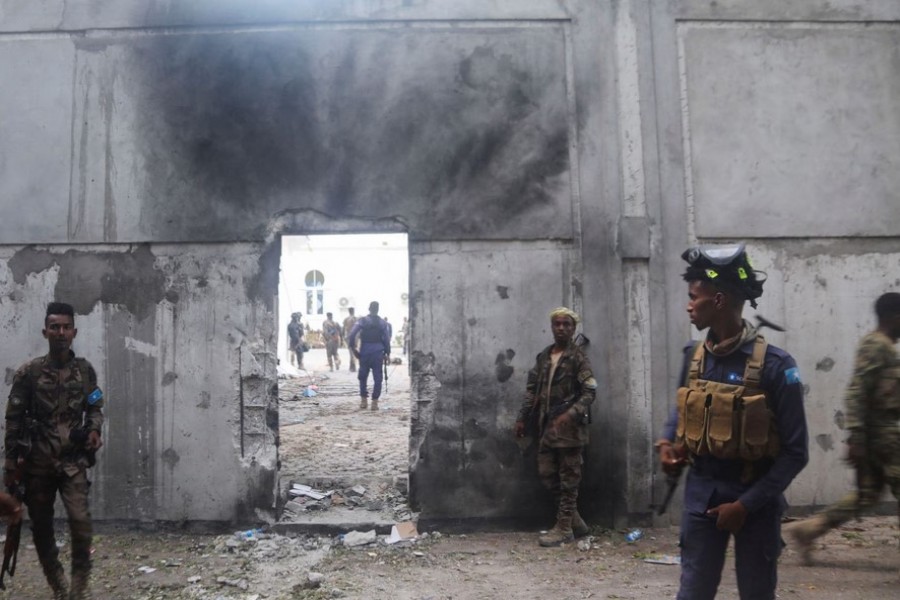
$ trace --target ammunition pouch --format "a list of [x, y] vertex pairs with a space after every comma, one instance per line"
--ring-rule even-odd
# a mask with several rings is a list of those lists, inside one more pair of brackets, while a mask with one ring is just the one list
[[677, 397], [678, 419], [676, 442], [683, 443], [692, 454], [699, 456], [710, 455], [718, 459], [753, 461], [766, 457], [776, 457], [780, 447], [774, 416], [769, 408], [766, 395], [759, 387], [759, 379], [767, 345], [762, 336], [758, 336], [753, 352], [746, 365], [743, 386], [699, 379], [705, 350], [701, 344], [695, 350], [685, 386], [679, 388]]

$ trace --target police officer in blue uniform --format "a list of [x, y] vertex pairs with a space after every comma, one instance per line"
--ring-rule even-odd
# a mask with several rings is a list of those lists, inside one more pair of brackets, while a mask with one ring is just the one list
[[688, 283], [688, 315], [698, 330], [709, 329], [704, 341], [686, 346], [683, 374], [677, 402], [656, 445], [662, 469], [672, 476], [688, 465], [681, 536], [682, 568], [678, 600], [713, 600], [717, 591], [729, 541], [733, 536], [737, 581], [741, 600], [774, 600], [777, 580], [777, 560], [782, 547], [780, 519], [787, 505], [782, 493], [808, 462], [808, 438], [801, 381], [795, 361], [787, 352], [768, 344], [755, 327], [741, 317], [747, 300], [755, 308], [764, 283], [763, 274], [752, 269], [743, 244], [727, 246], [704, 246], [691, 248], [682, 255], [689, 265], [683, 279]]

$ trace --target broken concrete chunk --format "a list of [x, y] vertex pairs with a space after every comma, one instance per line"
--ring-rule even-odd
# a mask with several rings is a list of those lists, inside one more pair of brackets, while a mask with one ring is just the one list
[[363, 496], [367, 491], [365, 487], [361, 485], [357, 485], [345, 491], [345, 496], [357, 496], [355, 497]]
[[298, 497], [303, 496], [311, 498], [315, 500], [321, 500], [332, 495], [333, 491], [325, 491], [317, 490], [308, 485], [295, 483], [289, 491], [288, 494], [293, 497]]
[[224, 577], [217, 577], [216, 582], [221, 584], [245, 590], [249, 589], [249, 583], [244, 579], [228, 579]]
[[351, 531], [344, 535], [343, 544], [348, 547], [353, 547], [365, 545], [373, 543], [377, 540], [376, 531], [373, 529], [365, 532]]

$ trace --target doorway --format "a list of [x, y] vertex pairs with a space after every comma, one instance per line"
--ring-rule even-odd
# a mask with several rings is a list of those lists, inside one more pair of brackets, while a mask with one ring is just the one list
[[[389, 524], [411, 518], [407, 504], [411, 399], [408, 363], [409, 349], [409, 258], [407, 234], [282, 235], [278, 301], [279, 461], [283, 506], [282, 521], [316, 524], [360, 522]], [[352, 359], [348, 343], [354, 319], [365, 317], [373, 300], [379, 303], [378, 317], [386, 320], [391, 332], [391, 362], [381, 368], [382, 390], [376, 410], [372, 405], [374, 372], [366, 379], [367, 408], [361, 409], [359, 361]], [[304, 351], [300, 357], [292, 350], [288, 323], [298, 316]]]

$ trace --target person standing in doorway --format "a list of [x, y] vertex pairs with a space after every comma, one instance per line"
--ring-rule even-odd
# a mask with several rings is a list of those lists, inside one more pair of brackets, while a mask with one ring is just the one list
[[343, 337], [348, 347], [350, 356], [349, 363], [349, 368], [350, 372], [357, 372], [356, 355], [357, 351], [355, 346], [350, 344], [349, 337], [352, 330], [358, 319], [355, 315], [355, 307], [349, 307], [348, 310], [349, 315], [343, 320]]
[[522, 439], [528, 434], [538, 439], [538, 472], [544, 486], [554, 495], [557, 505], [555, 527], [539, 538], [539, 545], [549, 547], [557, 546], [589, 533], [589, 528], [578, 513], [577, 498], [582, 475], [583, 451], [588, 442], [589, 409], [595, 398], [597, 386], [589, 359], [582, 346], [574, 343], [574, 336], [579, 317], [574, 311], [561, 306], [549, 314], [554, 343], [537, 355], [535, 365], [528, 374], [525, 397], [514, 427], [515, 436]]
[[674, 478], [686, 464], [690, 464], [685, 485], [684, 510], [681, 522], [681, 577], [677, 600], [713, 600], [716, 596], [730, 538], [734, 538], [735, 567], [739, 594], [742, 599], [775, 600], [778, 558], [782, 549], [781, 518], [787, 505], [782, 493], [808, 462], [808, 435], [803, 403], [803, 388], [796, 362], [786, 351], [769, 344], [741, 314], [747, 301], [754, 309], [763, 292], [761, 273], [753, 270], [743, 244], [724, 246], [701, 246], [688, 249], [681, 257], [689, 264], [683, 276], [688, 285], [687, 311], [692, 324], [700, 331], [709, 330], [703, 341], [685, 346], [683, 375], [676, 402], [661, 438], [656, 443], [661, 469]]
[[[18, 473], [25, 488], [25, 502], [31, 520], [34, 544], [42, 569], [56, 600], [88, 599], [91, 565], [92, 524], [88, 501], [89, 482], [86, 470], [95, 463], [95, 453], [102, 445], [101, 439], [103, 395], [98, 386], [96, 371], [86, 359], [75, 356], [71, 346], [77, 334], [72, 305], [53, 301], [47, 306], [43, 334], [48, 343], [49, 353], [26, 363], [15, 372], [6, 411], [4, 482], [8, 489], [19, 485]], [[54, 530], [54, 504], [58, 493], [67, 514], [71, 540], [71, 591], [59, 559]]]
[[298, 311], [291, 314], [291, 321], [287, 327], [287, 332], [289, 344], [289, 350], [295, 354], [298, 369], [304, 369], [303, 362], [304, 346], [304, 333], [301, 321], [301, 315]]
[[326, 312], [326, 319], [323, 323], [323, 335], [325, 343], [328, 363], [330, 370], [340, 369], [340, 359], [338, 353], [338, 348], [342, 345], [343, 335], [341, 327], [333, 319], [333, 314], [330, 312]]
[[390, 333], [387, 323], [378, 316], [379, 304], [376, 300], [369, 304], [369, 314], [358, 321], [353, 328], [348, 339], [351, 352], [355, 352], [357, 336], [360, 340], [360, 347], [358, 352], [359, 364], [359, 371], [360, 409], [366, 409], [368, 402], [367, 380], [370, 370], [373, 376], [373, 384], [371, 410], [378, 411], [378, 401], [380, 397], [383, 378], [383, 366], [389, 361], [390, 351]]
[[812, 518], [793, 524], [786, 529], [797, 544], [806, 563], [810, 564], [814, 540], [877, 504], [885, 486], [889, 487], [895, 499], [900, 500], [900, 393], [900, 360], [895, 345], [900, 337], [900, 293], [885, 293], [876, 300], [875, 309], [878, 324], [876, 329], [862, 338], [857, 348], [854, 372], [845, 395], [845, 402], [847, 410], [846, 428], [849, 432], [847, 460], [856, 470], [857, 489]]

